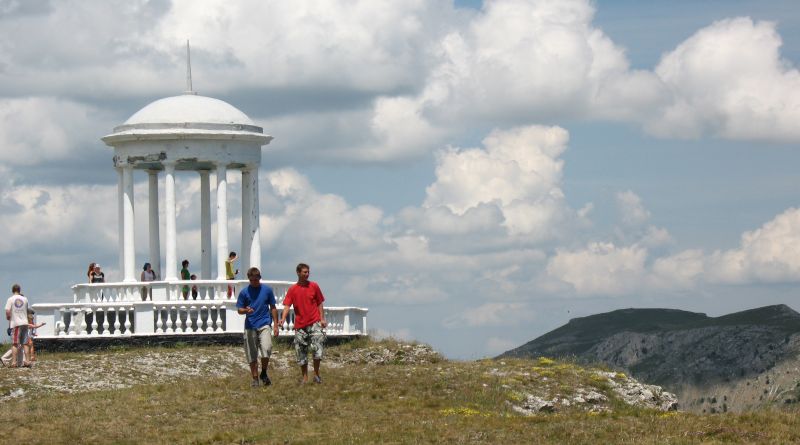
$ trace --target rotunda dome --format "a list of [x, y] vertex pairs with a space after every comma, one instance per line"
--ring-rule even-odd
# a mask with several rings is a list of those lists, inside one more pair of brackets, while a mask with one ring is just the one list
[[184, 94], [160, 99], [148, 104], [130, 117], [123, 125], [158, 124], [174, 124], [197, 123], [254, 125], [253, 121], [242, 111], [224, 101], [209, 97], [190, 94]]
[[263, 128], [257, 125], [242, 111], [222, 100], [193, 94], [182, 95], [162, 98], [147, 105], [131, 116], [125, 123], [114, 128], [113, 133], [101, 138], [109, 147], [119, 143], [147, 140], [151, 141], [181, 139], [204, 140], [218, 140], [223, 139], [256, 142], [261, 146], [269, 143], [273, 137], [264, 134]]

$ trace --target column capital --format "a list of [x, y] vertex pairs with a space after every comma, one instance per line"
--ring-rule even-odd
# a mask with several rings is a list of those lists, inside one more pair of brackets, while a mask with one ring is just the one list
[[258, 171], [260, 165], [255, 163], [249, 163], [244, 165], [241, 169], [244, 174], [244, 172], [251, 173], [255, 171]]

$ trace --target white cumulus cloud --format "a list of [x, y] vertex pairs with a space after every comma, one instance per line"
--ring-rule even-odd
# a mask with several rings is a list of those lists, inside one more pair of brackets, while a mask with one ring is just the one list
[[654, 134], [671, 137], [697, 137], [708, 134], [733, 139], [796, 141], [800, 139], [800, 129], [797, 124], [800, 119], [800, 72], [780, 55], [781, 39], [776, 30], [775, 23], [763, 21], [755, 22], [748, 17], [722, 20], [700, 30], [663, 57], [655, 71], [671, 92], [670, 103], [647, 122], [647, 129]]

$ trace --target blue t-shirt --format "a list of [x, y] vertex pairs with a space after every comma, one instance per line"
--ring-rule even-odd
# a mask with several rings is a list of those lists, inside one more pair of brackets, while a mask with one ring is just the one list
[[250, 314], [246, 314], [245, 323], [245, 329], [258, 329], [263, 327], [272, 323], [272, 318], [270, 310], [270, 305], [276, 305], [276, 300], [272, 288], [262, 283], [259, 287], [248, 286], [241, 290], [238, 296], [237, 303], [237, 308], [244, 308], [248, 306], [252, 308], [254, 312]]

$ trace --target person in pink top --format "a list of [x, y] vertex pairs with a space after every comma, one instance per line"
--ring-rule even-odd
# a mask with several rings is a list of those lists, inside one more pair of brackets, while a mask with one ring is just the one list
[[290, 287], [283, 301], [284, 307], [280, 321], [280, 326], [285, 323], [290, 307], [294, 307], [294, 327], [295, 331], [294, 344], [298, 363], [301, 369], [302, 377], [301, 383], [308, 383], [308, 355], [309, 351], [313, 353], [314, 383], [323, 383], [319, 371], [326, 338], [323, 330], [327, 325], [324, 314], [323, 303], [325, 299], [320, 288], [317, 283], [308, 280], [310, 273], [310, 268], [307, 264], [299, 263], [296, 268], [298, 282]]

